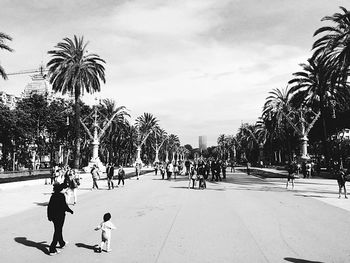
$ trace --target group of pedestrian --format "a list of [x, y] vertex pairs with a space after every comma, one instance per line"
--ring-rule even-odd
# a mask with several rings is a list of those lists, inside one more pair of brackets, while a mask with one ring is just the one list
[[[109, 190], [113, 189], [116, 187], [114, 185], [115, 169], [114, 165], [112, 163], [108, 163], [106, 167], [107, 185]], [[98, 183], [97, 183], [101, 178], [101, 174], [99, 168], [96, 164], [94, 164], [90, 172], [92, 176], [93, 183], [92, 188], [91, 190], [95, 189], [99, 189]], [[118, 178], [118, 182], [117, 187], [122, 183], [123, 187], [124, 185], [125, 172], [123, 166], [120, 165], [117, 174]]]

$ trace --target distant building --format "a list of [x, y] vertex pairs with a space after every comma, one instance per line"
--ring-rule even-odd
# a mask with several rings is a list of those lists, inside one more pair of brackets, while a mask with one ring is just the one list
[[26, 85], [22, 94], [22, 98], [28, 98], [35, 94], [37, 95], [48, 96], [50, 95], [49, 85], [43, 74], [36, 74], [32, 76], [31, 75], [32, 81], [30, 82]]
[[8, 107], [12, 110], [13, 109], [16, 107], [16, 104], [19, 99], [19, 98], [13, 95], [8, 94], [2, 91], [0, 91], [0, 103]]
[[205, 136], [199, 136], [199, 150], [202, 151], [207, 149], [207, 137]]

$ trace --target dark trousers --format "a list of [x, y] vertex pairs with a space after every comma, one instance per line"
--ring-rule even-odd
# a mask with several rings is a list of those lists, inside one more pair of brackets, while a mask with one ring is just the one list
[[108, 182], [108, 188], [111, 189], [111, 186], [113, 190], [114, 188], [113, 178], [107, 178]]
[[216, 171], [215, 176], [216, 177], [215, 180], [217, 181], [221, 181], [220, 172], [221, 171]]
[[54, 228], [54, 232], [53, 239], [50, 246], [49, 252], [54, 253], [52, 252], [56, 252], [56, 246], [58, 242], [62, 248], [65, 244], [62, 233], [63, 226], [64, 224], [65, 216], [62, 217], [57, 219], [55, 219], [53, 220]]
[[97, 179], [98, 178], [93, 178], [93, 187], [91, 188], [97, 188], [98, 190]]
[[124, 177], [118, 177], [118, 184], [119, 186], [121, 181], [124, 186]]
[[211, 181], [214, 181], [216, 172], [215, 170], [211, 170], [211, 172], [212, 176]]

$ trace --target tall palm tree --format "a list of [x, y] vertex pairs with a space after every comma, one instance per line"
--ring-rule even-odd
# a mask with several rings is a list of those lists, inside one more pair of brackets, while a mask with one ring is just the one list
[[80, 126], [80, 105], [79, 103], [81, 95], [83, 95], [85, 91], [89, 93], [93, 93], [100, 90], [100, 81], [105, 82], [105, 69], [103, 65], [105, 61], [95, 54], [89, 54], [86, 49], [88, 42], [84, 43], [83, 37], [74, 36], [74, 39], [65, 38], [55, 46], [55, 50], [48, 51], [48, 53], [53, 58], [47, 63], [49, 80], [52, 85], [52, 89], [57, 92], [62, 92], [62, 94], [70, 93], [75, 99], [75, 128], [76, 132], [75, 145], [75, 149], [74, 168], [79, 168], [80, 158], [80, 135], [81, 131]]
[[291, 143], [293, 132], [290, 128], [285, 117], [285, 112], [291, 112], [293, 109], [291, 102], [292, 94], [287, 86], [285, 89], [275, 89], [268, 94], [271, 94], [267, 97], [263, 108], [262, 117], [265, 123], [266, 128], [269, 132], [271, 143], [279, 146], [276, 150], [280, 151], [282, 146], [287, 142], [288, 152], [291, 157]]
[[144, 114], [140, 116], [136, 119], [136, 123], [135, 125], [138, 133], [137, 154], [137, 161], [142, 161], [140, 160], [141, 156], [141, 148], [143, 144], [144, 144], [151, 133], [155, 131], [158, 127], [158, 121], [152, 114], [148, 113], [144, 113]]
[[[0, 32], [0, 49], [3, 49], [8, 51], [10, 52], [14, 51], [4, 42], [7, 40], [12, 41], [12, 38], [8, 35], [4, 33]], [[0, 64], [0, 74], [2, 77], [2, 78], [6, 80], [7, 78], [7, 76], [3, 67]]]
[[127, 122], [125, 117], [130, 117], [129, 113], [126, 110], [125, 106], [117, 106], [116, 102], [112, 99], [104, 99], [100, 105], [100, 111], [103, 115], [105, 120], [103, 126], [107, 124], [112, 117], [113, 119], [105, 134], [102, 138], [101, 144], [104, 145], [107, 152], [107, 162], [115, 162], [115, 157], [114, 150], [117, 150], [118, 145], [120, 142], [120, 138], [121, 132], [125, 126]]
[[328, 137], [327, 126], [326, 120], [330, 114], [330, 111], [334, 110], [336, 98], [342, 99], [345, 92], [349, 92], [339, 88], [334, 79], [337, 75], [333, 65], [332, 61], [328, 60], [326, 56], [315, 56], [308, 60], [308, 64], [301, 64], [303, 70], [293, 74], [294, 78], [288, 82], [291, 84], [290, 93], [293, 93], [295, 97], [304, 98], [298, 103], [297, 107], [303, 107], [305, 106], [310, 107], [315, 111], [320, 111], [323, 130], [323, 135], [322, 139], [324, 148], [324, 153], [327, 161], [329, 158], [327, 141]]
[[171, 153], [172, 151], [172, 161], [175, 161], [175, 154], [177, 150], [180, 145], [180, 141], [178, 135], [172, 134], [171, 133], [168, 137], [167, 143], [168, 149]]
[[347, 80], [348, 74], [348, 70], [350, 66], [350, 11], [343, 7], [340, 7], [342, 13], [336, 13], [331, 16], [324, 17], [321, 21], [328, 21], [332, 23], [332, 26], [324, 26], [318, 29], [314, 34], [314, 36], [321, 36], [313, 43], [314, 56], [319, 57], [326, 57], [327, 60], [332, 61], [334, 68], [332, 69], [333, 71], [337, 70], [340, 74], [337, 74], [336, 79], [340, 78], [344, 84]]

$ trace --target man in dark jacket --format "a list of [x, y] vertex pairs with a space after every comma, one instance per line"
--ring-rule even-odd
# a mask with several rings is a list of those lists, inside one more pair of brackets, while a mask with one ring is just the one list
[[51, 197], [48, 205], [47, 212], [48, 220], [53, 222], [54, 226], [54, 233], [52, 242], [50, 246], [49, 253], [52, 254], [56, 254], [60, 252], [56, 248], [57, 243], [59, 243], [62, 249], [67, 243], [63, 240], [62, 231], [63, 227], [65, 218], [65, 211], [69, 212], [73, 215], [73, 211], [67, 206], [65, 195], [61, 192], [64, 187], [62, 184], [54, 184], [53, 188], [54, 192]]
[[114, 189], [114, 185], [113, 181], [114, 175], [114, 165], [110, 163], [109, 163], [106, 170], [107, 176], [108, 185], [108, 189], [111, 190], [111, 188]]

